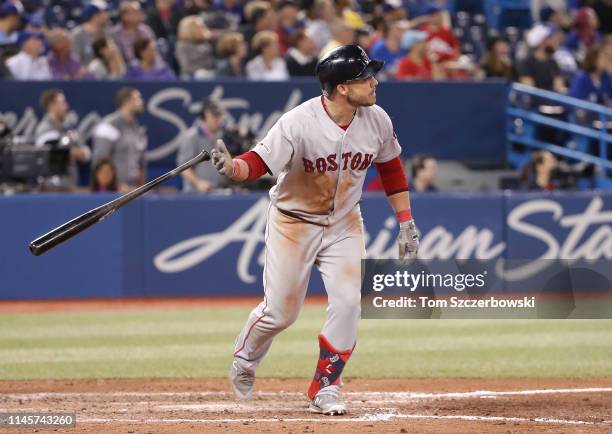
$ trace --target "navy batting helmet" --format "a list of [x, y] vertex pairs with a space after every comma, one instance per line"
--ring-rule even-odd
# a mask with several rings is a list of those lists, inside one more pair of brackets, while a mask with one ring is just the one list
[[371, 60], [363, 49], [357, 45], [343, 45], [330, 51], [318, 61], [316, 68], [316, 75], [319, 81], [324, 95], [330, 96], [337, 85], [347, 82], [365, 79], [375, 75], [384, 65], [384, 61]]

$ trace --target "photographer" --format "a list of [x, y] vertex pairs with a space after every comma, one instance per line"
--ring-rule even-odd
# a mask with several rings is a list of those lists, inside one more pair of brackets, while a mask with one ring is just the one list
[[545, 150], [541, 150], [533, 153], [530, 161], [522, 168], [520, 176], [523, 188], [529, 190], [542, 191], [571, 190], [577, 187], [578, 178], [592, 179], [595, 167], [591, 164], [582, 163], [571, 165], [559, 160], [549, 151]]
[[53, 182], [59, 182], [58, 186], [62, 188], [73, 189], [78, 185], [78, 172], [77, 163], [84, 163], [89, 161], [91, 157], [91, 152], [89, 148], [81, 142], [78, 133], [74, 129], [75, 127], [68, 118], [68, 114], [69, 106], [63, 92], [58, 89], [50, 89], [43, 92], [40, 99], [40, 104], [45, 114], [43, 118], [36, 128], [35, 133], [35, 144], [37, 148], [47, 144], [58, 146], [61, 139], [69, 141], [69, 147], [70, 161], [67, 175], [54, 180]]
[[410, 191], [425, 192], [437, 192], [438, 190], [435, 184], [438, 171], [438, 164], [436, 159], [431, 154], [415, 154], [411, 161], [412, 182], [410, 184]]
[[[205, 99], [202, 104], [202, 108], [200, 112], [199, 117], [192, 127], [187, 130], [180, 139], [179, 144], [179, 149], [177, 155], [177, 165], [180, 165], [194, 157], [203, 149], [210, 151], [215, 148], [217, 139], [221, 138], [223, 134], [222, 123], [223, 125], [223, 111], [217, 102], [210, 99]], [[193, 168], [187, 170], [182, 173], [183, 181], [183, 191], [188, 192], [208, 192], [216, 188], [223, 187], [225, 178], [219, 174], [212, 164], [201, 164]]]

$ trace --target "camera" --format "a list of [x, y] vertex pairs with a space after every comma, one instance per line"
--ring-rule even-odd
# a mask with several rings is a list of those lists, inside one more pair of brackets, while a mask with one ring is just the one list
[[13, 136], [11, 129], [4, 120], [0, 119], [0, 182], [27, 183], [31, 180], [40, 177], [46, 177], [68, 174], [70, 159], [70, 148], [73, 143], [73, 138], [68, 134], [47, 142], [41, 146], [36, 146], [20, 137]]
[[568, 163], [561, 161], [551, 173], [551, 180], [558, 189], [575, 189], [578, 185], [578, 181], [580, 178], [587, 179], [592, 181], [595, 174], [595, 165], [588, 163], [568, 164]]

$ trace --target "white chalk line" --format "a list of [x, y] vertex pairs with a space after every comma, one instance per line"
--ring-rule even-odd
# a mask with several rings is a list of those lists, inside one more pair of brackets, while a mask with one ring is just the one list
[[165, 418], [141, 419], [97, 418], [77, 418], [77, 424], [115, 424], [119, 423], [132, 424], [162, 424], [195, 423], [206, 424], [219, 423], [238, 424], [261, 423], [306, 423], [329, 422], [333, 423], [344, 422], [356, 423], [367, 422], [387, 422], [400, 419], [445, 420], [457, 420], [491, 422], [539, 423], [543, 424], [566, 425], [612, 425], [612, 421], [596, 422], [576, 420], [545, 418], [528, 418], [493, 416], [453, 415], [398, 414], [394, 413], [381, 413], [379, 414], [367, 414], [356, 418], [338, 417], [298, 418], [241, 418], [195, 419], [183, 418], [169, 419]]
[[[233, 413], [245, 413], [262, 412], [262, 404], [255, 402], [247, 404], [229, 404], [217, 403], [195, 404], [174, 404], [156, 405], [148, 408], [152, 409], [165, 411], [172, 410], [182, 411], [201, 412], [207, 411], [212, 412], [219, 412], [230, 411]], [[274, 411], [291, 412], [297, 412], [304, 413], [307, 402], [297, 402], [292, 406], [288, 406], [287, 403], [266, 403], [265, 408], [266, 412]], [[393, 407], [377, 406], [372, 406], [371, 403], [351, 402], [350, 407], [362, 411], [393, 412], [397, 412], [397, 408]]]
[[[522, 396], [558, 394], [607, 393], [612, 393], [612, 388], [571, 388], [504, 391], [489, 391], [485, 390], [464, 392], [423, 393], [417, 392], [353, 392], [343, 393], [344, 396], [367, 400], [382, 399], [388, 400], [392, 399], [401, 400], [436, 399], [452, 398], [457, 399], [482, 398], [489, 398], [501, 396]], [[23, 399], [30, 400], [52, 398], [59, 398], [132, 397], [136, 398], [149, 397], [193, 398], [220, 397], [232, 398], [232, 394], [228, 392], [216, 391], [203, 391], [201, 392], [51, 392], [17, 393], [0, 394], [0, 402], [10, 399]], [[253, 394], [257, 398], [269, 398], [305, 397], [305, 393], [299, 392], [260, 392]]]

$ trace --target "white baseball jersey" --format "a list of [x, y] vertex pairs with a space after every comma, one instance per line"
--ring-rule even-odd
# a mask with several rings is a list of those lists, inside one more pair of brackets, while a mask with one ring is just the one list
[[[251, 313], [235, 343], [235, 364], [241, 371], [254, 372], [265, 356], [275, 335], [286, 328], [296, 320], [305, 297], [312, 268], [316, 266], [320, 272], [328, 295], [327, 318], [320, 334], [333, 348], [335, 353], [350, 354], [356, 343], [360, 306], [361, 259], [365, 256], [364, 230], [359, 203], [366, 171], [372, 163], [385, 162], [397, 157], [401, 150], [394, 133], [390, 118], [380, 106], [359, 107], [352, 121], [346, 130], [336, 124], [326, 111], [321, 96], [305, 102], [282, 116], [265, 137], [253, 150], [261, 157], [273, 174], [278, 176], [277, 184], [270, 191], [272, 205], [268, 213], [265, 237], [264, 284], [264, 299]], [[318, 385], [316, 378], [310, 388]]]
[[337, 125], [325, 110], [322, 97], [318, 96], [307, 101], [284, 114], [270, 130], [263, 140], [252, 149], [262, 158], [273, 175], [278, 176], [277, 184], [270, 191], [271, 202], [282, 211], [286, 211], [312, 223], [328, 226], [345, 216], [360, 200], [366, 172], [370, 164], [386, 162], [400, 155], [401, 149], [394, 132], [391, 120], [385, 111], [377, 105], [358, 108], [354, 118], [346, 130]]

